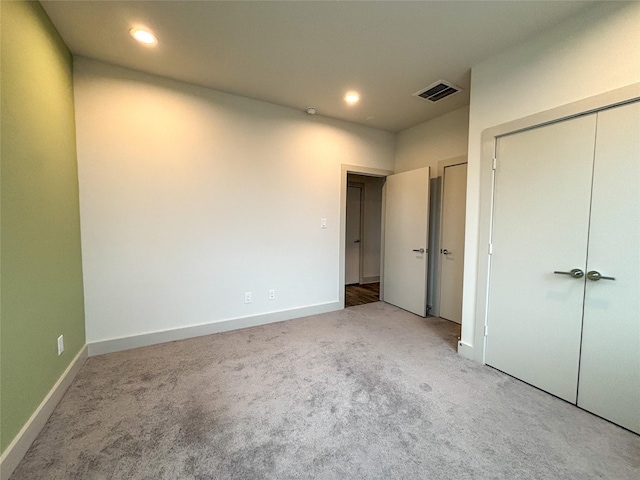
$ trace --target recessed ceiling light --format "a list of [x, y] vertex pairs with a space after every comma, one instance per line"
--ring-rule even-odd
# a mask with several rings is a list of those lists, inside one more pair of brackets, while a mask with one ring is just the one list
[[358, 102], [359, 100], [359, 94], [356, 92], [348, 92], [344, 98], [346, 102], [350, 105], [352, 105]]
[[306, 108], [306, 113], [310, 115], [315, 115], [317, 113], [317, 109], [314, 107], [311, 106]]
[[140, 28], [134, 28], [130, 30], [131, 36], [135, 39], [141, 43], [148, 45], [153, 45], [157, 43], [157, 39], [154, 34], [147, 30]]

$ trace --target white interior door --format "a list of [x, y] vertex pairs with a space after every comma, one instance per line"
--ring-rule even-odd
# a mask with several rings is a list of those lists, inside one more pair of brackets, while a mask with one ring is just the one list
[[486, 336], [486, 363], [568, 401], [576, 402], [582, 312], [585, 280], [556, 272], [569, 272], [573, 269], [585, 270], [586, 259], [596, 118], [594, 114], [501, 137], [497, 141], [491, 261], [490, 266], [488, 321]]
[[[605, 277], [596, 281], [587, 279], [586, 284], [578, 398], [579, 406], [640, 434], [640, 171], [640, 102], [598, 113], [587, 271], [596, 271]], [[612, 276], [615, 280], [603, 278]]]
[[411, 312], [424, 317], [427, 313], [428, 222], [430, 169], [427, 167], [419, 169], [388, 176], [385, 185], [384, 265], [383, 272], [383, 300]]
[[346, 234], [345, 257], [345, 282], [347, 285], [360, 283], [361, 234], [361, 210], [362, 188], [354, 186], [347, 186], [346, 216]]
[[466, 195], [467, 163], [463, 164], [444, 167], [443, 182], [441, 245], [440, 256], [440, 317], [456, 322], [461, 324], [462, 314], [462, 300], [464, 248]]

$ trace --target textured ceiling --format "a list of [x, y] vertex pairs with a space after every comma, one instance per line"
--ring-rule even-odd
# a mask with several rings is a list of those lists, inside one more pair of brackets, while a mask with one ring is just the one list
[[[300, 2], [126, 1], [42, 1], [44, 8], [73, 53], [133, 69], [302, 110], [308, 106], [316, 106], [318, 114], [392, 131], [399, 131], [469, 104], [470, 70], [472, 66], [566, 19], [594, 2], [568, 1], [522, 1], [326, 2], [318, 1]], [[411, 94], [442, 78], [463, 87], [464, 91], [435, 104], [414, 98]], [[131, 27], [142, 25], [152, 29], [160, 40], [153, 49], [139, 45], [127, 34]], [[347, 90], [358, 90], [362, 100], [355, 106], [347, 106], [342, 99]]]

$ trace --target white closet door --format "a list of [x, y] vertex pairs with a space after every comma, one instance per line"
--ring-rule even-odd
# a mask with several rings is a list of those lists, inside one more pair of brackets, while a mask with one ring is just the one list
[[362, 188], [354, 186], [347, 186], [346, 214], [345, 276], [345, 285], [358, 284], [360, 280], [361, 236], [361, 212]]
[[586, 280], [586, 288], [578, 399], [579, 406], [640, 434], [640, 102], [598, 113], [592, 204], [587, 269], [615, 279]]
[[428, 244], [429, 196], [430, 168], [426, 167], [386, 177], [385, 190], [385, 225], [383, 285], [383, 300], [418, 315], [425, 317], [427, 313], [427, 275], [428, 259], [427, 248]]
[[492, 238], [493, 251], [490, 267], [489, 300], [486, 363], [568, 401], [575, 403], [576, 399], [584, 287], [584, 278], [574, 278], [570, 275], [554, 274], [555, 271], [585, 270], [596, 118], [594, 114], [502, 137], [497, 140], [497, 166], [495, 180]]
[[464, 248], [467, 164], [463, 164], [445, 167], [443, 177], [442, 224], [440, 259], [441, 263], [440, 280], [440, 317], [460, 324], [462, 320], [462, 304]]

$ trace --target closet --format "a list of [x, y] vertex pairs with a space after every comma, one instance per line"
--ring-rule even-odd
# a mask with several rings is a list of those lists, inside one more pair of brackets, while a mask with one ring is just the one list
[[496, 139], [494, 187], [486, 340], [486, 363], [593, 413], [640, 434], [640, 104], [638, 101], [502, 136]]

